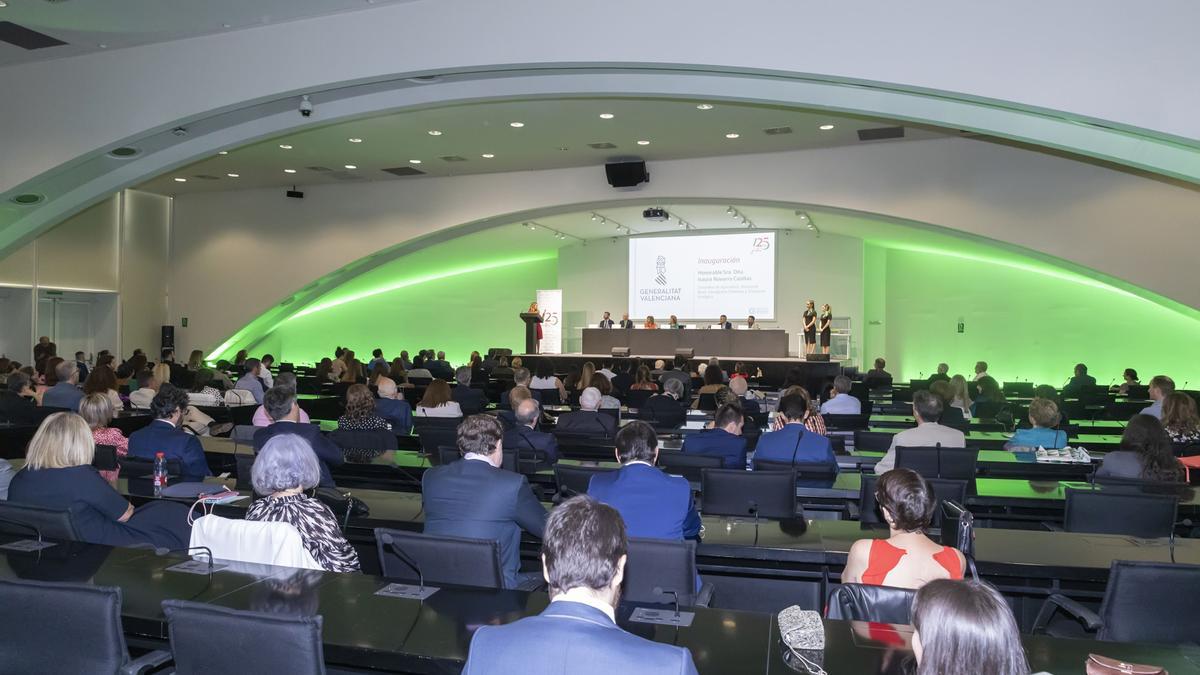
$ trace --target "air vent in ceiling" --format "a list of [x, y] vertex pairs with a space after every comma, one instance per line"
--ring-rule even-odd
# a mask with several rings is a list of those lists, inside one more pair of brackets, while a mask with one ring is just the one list
[[304, 168], [308, 170], [316, 172], [328, 172], [332, 170], [331, 168], [320, 166], [309, 166]]
[[366, 177], [360, 174], [344, 171], [336, 171], [328, 173], [329, 176], [337, 180], [346, 181], [355, 181], [366, 180]]
[[763, 129], [763, 133], [767, 135], [778, 135], [789, 134], [793, 133], [793, 129], [789, 126], [783, 126], [777, 127]]
[[617, 147], [615, 144], [608, 142], [601, 142], [597, 143], [589, 143], [588, 146], [594, 149], [614, 149]]
[[219, 177], [217, 176], [206, 174], [199, 174], [192, 177], [196, 179], [210, 181], [219, 180]]
[[8, 21], [0, 21], [0, 41], [28, 50], [33, 50], [57, 46], [66, 45], [67, 43], [50, 36]]
[[108, 153], [111, 157], [122, 159], [130, 158], [140, 154], [140, 150], [136, 148], [127, 146], [124, 146], [115, 148]]
[[857, 131], [860, 141], [870, 141], [892, 139], [903, 138], [905, 135], [904, 127], [887, 127], [868, 129], [862, 129]]
[[409, 166], [399, 166], [401, 167], [386, 168], [382, 170], [391, 174], [402, 177], [424, 175], [426, 173]]
[[443, 156], [439, 158], [447, 162], [463, 162], [467, 161], [466, 158], [459, 156]]

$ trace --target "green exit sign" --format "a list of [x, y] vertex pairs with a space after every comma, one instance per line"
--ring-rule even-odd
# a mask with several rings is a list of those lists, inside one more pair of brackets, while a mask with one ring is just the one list
[[181, 327], [185, 328], [188, 327], [188, 318], [184, 316], [181, 320]]

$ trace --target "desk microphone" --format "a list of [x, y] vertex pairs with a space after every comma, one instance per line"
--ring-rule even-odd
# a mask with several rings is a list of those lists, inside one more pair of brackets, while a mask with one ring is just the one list
[[674, 615], [677, 619], [680, 615], [679, 595], [677, 591], [670, 589], [665, 589], [661, 587], [653, 587], [652, 592], [656, 595], [666, 595], [668, 594], [672, 596], [674, 600]]
[[154, 555], [161, 557], [173, 553], [181, 552], [190, 557], [191, 553], [195, 551], [201, 552], [207, 555], [208, 570], [212, 573], [214, 566], [214, 557], [210, 548], [206, 546], [194, 546], [185, 548], [171, 549], [164, 547], [154, 547]]
[[423, 592], [425, 588], [422, 571], [419, 564], [396, 544], [395, 539], [389, 534], [384, 533], [379, 537], [383, 544], [389, 548], [418, 574], [419, 584], [419, 591]]
[[757, 502], [753, 500], [749, 500], [749, 512], [754, 518], [755, 533], [754, 544], [757, 547], [759, 532], [759, 506]]

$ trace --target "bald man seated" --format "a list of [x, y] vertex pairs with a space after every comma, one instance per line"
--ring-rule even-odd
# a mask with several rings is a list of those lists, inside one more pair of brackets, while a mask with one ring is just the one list
[[538, 421], [541, 415], [540, 404], [531, 397], [520, 401], [514, 412], [516, 425], [503, 434], [503, 448], [507, 451], [516, 450], [520, 456], [538, 455], [540, 469], [558, 462], [558, 448], [557, 441], [553, 434], [537, 430]]

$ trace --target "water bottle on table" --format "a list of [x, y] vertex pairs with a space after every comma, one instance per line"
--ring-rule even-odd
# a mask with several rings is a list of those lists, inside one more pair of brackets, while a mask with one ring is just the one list
[[153, 480], [154, 496], [157, 497], [161, 496], [162, 489], [167, 485], [168, 478], [165, 454], [164, 452], [157, 452], [155, 455], [153, 473]]

